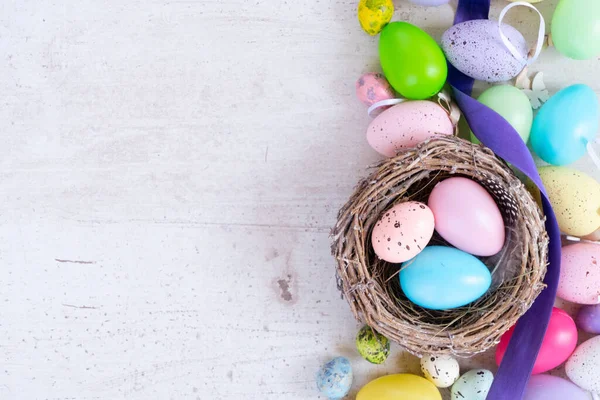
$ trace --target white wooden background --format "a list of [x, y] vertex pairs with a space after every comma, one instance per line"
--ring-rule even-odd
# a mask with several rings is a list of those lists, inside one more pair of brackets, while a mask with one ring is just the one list
[[[328, 236], [338, 210], [367, 166], [378, 158], [363, 138], [368, 121], [364, 107], [354, 98], [354, 82], [361, 73], [378, 68], [376, 40], [362, 33], [355, 16], [356, 0], [68, 0], [3, 0], [0, 11], [0, 400], [56, 399], [193, 399], [318, 399], [313, 378], [319, 364], [336, 355], [350, 356], [355, 370], [355, 388], [386, 372], [418, 371], [418, 361], [396, 347], [385, 366], [375, 367], [361, 360], [352, 347], [357, 325], [336, 289]], [[600, 93], [597, 61], [574, 62], [549, 49], [533, 69], [543, 70], [552, 91], [571, 83], [584, 81]], [[454, 4], [428, 9], [397, 0], [395, 19], [410, 20], [439, 38], [452, 21]], [[508, 18], [533, 41], [535, 15], [523, 8]], [[557, 0], [546, 0], [540, 6], [548, 19]], [[463, 365], [490, 366], [489, 357], [482, 356]], [[494, 17], [506, 2], [494, 0]], [[581, 162], [578, 166], [591, 172], [591, 163]]]

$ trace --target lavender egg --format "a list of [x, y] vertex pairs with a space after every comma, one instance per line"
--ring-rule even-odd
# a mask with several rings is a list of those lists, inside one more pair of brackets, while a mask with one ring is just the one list
[[586, 332], [596, 334], [600, 334], [600, 304], [595, 305], [591, 305], [583, 306], [579, 311], [576, 318], [576, 322], [578, 327], [582, 330]]
[[[497, 21], [485, 20], [472, 20], [455, 25], [446, 31], [442, 37], [442, 48], [447, 58], [452, 65], [465, 74], [475, 79], [490, 82], [497, 82], [510, 80], [519, 74], [526, 65], [525, 61], [516, 59], [505, 46], [501, 39]], [[504, 34], [525, 60], [528, 52], [528, 46], [522, 34], [510, 25], [502, 24], [502, 30]]]

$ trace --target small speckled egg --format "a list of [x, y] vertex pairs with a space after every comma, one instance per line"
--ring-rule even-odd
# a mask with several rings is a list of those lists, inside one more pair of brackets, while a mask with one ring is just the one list
[[378, 34], [390, 21], [394, 12], [394, 6], [392, 0], [360, 0], [358, 6], [358, 18], [361, 26], [366, 33], [373, 36]]
[[[504, 45], [500, 37], [497, 21], [487, 20], [472, 20], [454, 25], [443, 34], [441, 44], [443, 50], [451, 64], [466, 75], [478, 80], [493, 82], [507, 81], [517, 76], [526, 65], [524, 61], [517, 60]], [[527, 43], [521, 33], [511, 26], [506, 24], [502, 24], [502, 31], [523, 58], [527, 58], [528, 48]]]
[[576, 319], [576, 323], [579, 328], [580, 329], [586, 332], [596, 334], [600, 334], [600, 303], [595, 305], [588, 305], [581, 307], [577, 315]]
[[461, 376], [452, 387], [451, 392], [451, 396], [452, 400], [485, 400], [493, 382], [494, 378], [492, 372], [484, 369], [475, 369], [469, 371]]
[[424, 356], [420, 361], [421, 370], [423, 373], [426, 379], [433, 383], [437, 388], [446, 388], [451, 386], [459, 378], [460, 374], [459, 364], [456, 359], [448, 355], [436, 356], [431, 355], [429, 356]]
[[572, 355], [567, 362], [565, 368], [566, 373], [569, 379], [578, 386], [588, 391], [596, 393], [600, 393], [600, 335], [586, 341], [579, 346]]
[[343, 357], [336, 357], [321, 367], [316, 376], [316, 381], [319, 391], [330, 399], [341, 399], [348, 393], [351, 387], [353, 379], [352, 369], [349, 360]]
[[408, 101], [398, 104], [383, 112], [372, 121], [367, 130], [367, 141], [374, 150], [387, 157], [393, 157], [401, 150], [414, 147], [419, 143], [436, 135], [450, 135], [454, 134], [454, 128], [446, 110], [434, 102], [423, 100], [417, 101]]
[[388, 357], [390, 349], [390, 342], [386, 337], [376, 332], [366, 324], [358, 333], [356, 339], [356, 346], [358, 351], [363, 358], [373, 364], [382, 364]]
[[370, 72], [362, 75], [356, 83], [356, 93], [357, 97], [361, 102], [369, 107], [374, 104], [381, 101], [395, 98], [394, 90], [386, 79], [383, 74]]
[[600, 227], [600, 184], [593, 178], [579, 171], [567, 167], [550, 166], [539, 168], [539, 173], [546, 189], [560, 228], [566, 234], [579, 237], [590, 234]]
[[384, 213], [373, 229], [371, 237], [372, 247], [379, 258], [392, 263], [400, 263], [408, 260], [412, 258], [422, 251], [428, 243], [432, 236], [434, 231], [434, 217], [432, 212], [429, 207], [422, 203], [413, 201], [397, 204]]
[[568, 301], [580, 304], [596, 304], [600, 303], [600, 245], [589, 243], [577, 243], [562, 248], [562, 256], [560, 272], [560, 277], [557, 294], [561, 298]]

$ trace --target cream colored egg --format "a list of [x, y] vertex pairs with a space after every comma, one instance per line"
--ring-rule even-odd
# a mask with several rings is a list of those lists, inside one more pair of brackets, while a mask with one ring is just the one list
[[420, 361], [421, 369], [426, 379], [433, 383], [437, 388], [446, 388], [452, 386], [459, 377], [460, 375], [459, 365], [456, 359], [448, 355], [434, 356], [424, 356]]
[[547, 166], [539, 168], [540, 175], [548, 194], [560, 228], [565, 234], [576, 236], [584, 236], [592, 233], [600, 227], [600, 184], [591, 177], [579, 171], [566, 167]]

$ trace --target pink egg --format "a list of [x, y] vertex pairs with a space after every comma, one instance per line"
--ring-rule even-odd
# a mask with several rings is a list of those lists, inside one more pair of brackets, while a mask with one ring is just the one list
[[377, 116], [370, 124], [367, 131], [367, 140], [371, 147], [384, 156], [391, 157], [395, 156], [399, 150], [410, 148], [425, 140], [430, 138], [437, 134], [444, 135], [451, 135], [455, 132], [452, 123], [446, 111], [436, 103], [424, 100], [418, 101], [407, 101], [394, 106]]
[[503, 219], [497, 204], [485, 188], [473, 180], [462, 177], [453, 177], [438, 183], [434, 188], [429, 196], [428, 203], [435, 217], [435, 230], [448, 242], [459, 249], [477, 256], [490, 256], [496, 254], [502, 249], [505, 239], [505, 229]]
[[370, 107], [372, 105], [380, 101], [395, 98], [395, 93], [393, 89], [386, 79], [383, 74], [370, 72], [362, 75], [356, 83], [356, 96], [361, 102]]
[[596, 304], [600, 303], [600, 244], [584, 243], [577, 243], [562, 248], [562, 256], [559, 285], [557, 295], [563, 299], [572, 302], [580, 304]]
[[[564, 311], [555, 307], [552, 312], [547, 331], [545, 335], [532, 372], [534, 374], [539, 374], [550, 370], [557, 367], [566, 361], [571, 355], [575, 349], [577, 344], [578, 334], [575, 323], [571, 317]], [[496, 350], [496, 361], [499, 366], [505, 354], [514, 331], [514, 326], [502, 336], [499, 344]], [[516, 351], [520, 351], [517, 347]]]
[[434, 227], [434, 217], [432, 212], [425, 204], [414, 201], [409, 201], [404, 203], [398, 204], [393, 207], [384, 213], [373, 229], [371, 237], [372, 244], [375, 252], [379, 258], [392, 263], [400, 263], [411, 259], [423, 250], [433, 235]]

